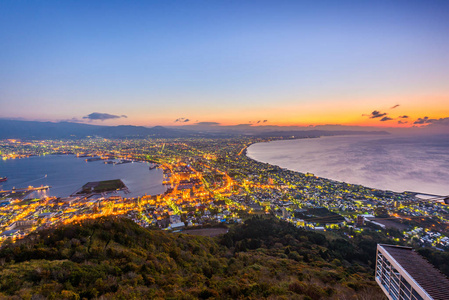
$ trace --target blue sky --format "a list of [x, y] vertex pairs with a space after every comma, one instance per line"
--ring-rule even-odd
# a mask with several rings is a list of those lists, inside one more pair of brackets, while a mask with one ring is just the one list
[[[449, 2], [444, 1], [54, 1], [1, 1], [0, 6], [0, 117], [6, 117], [56, 121], [74, 118], [80, 120], [94, 111], [127, 117], [95, 122], [111, 124], [170, 125], [179, 117], [187, 118], [193, 122], [217, 122], [228, 125], [266, 119], [273, 125], [337, 124], [380, 126], [386, 125], [362, 116], [376, 110], [385, 112], [398, 103], [397, 115], [408, 115], [412, 118], [444, 119], [449, 115]], [[392, 117], [387, 126], [397, 126], [396, 118]]]

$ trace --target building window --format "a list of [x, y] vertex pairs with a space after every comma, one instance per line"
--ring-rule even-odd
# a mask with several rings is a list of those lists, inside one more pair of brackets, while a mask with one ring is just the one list
[[411, 299], [416, 300], [423, 300], [423, 299], [414, 289], [412, 293], [413, 294], [413, 298]]

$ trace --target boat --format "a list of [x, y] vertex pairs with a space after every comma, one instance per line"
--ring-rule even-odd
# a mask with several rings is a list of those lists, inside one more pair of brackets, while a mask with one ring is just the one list
[[0, 182], [8, 181], [6, 180], [9, 178], [5, 177], [0, 177]]

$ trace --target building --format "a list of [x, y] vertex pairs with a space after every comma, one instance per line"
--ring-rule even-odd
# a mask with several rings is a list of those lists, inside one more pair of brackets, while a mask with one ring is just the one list
[[357, 218], [356, 225], [357, 227], [361, 227], [363, 226], [365, 221], [365, 217], [362, 215], [358, 215]]
[[375, 279], [386, 295], [391, 300], [449, 300], [449, 279], [441, 273], [426, 260], [411, 248], [391, 245], [377, 244], [377, 251], [376, 272]]

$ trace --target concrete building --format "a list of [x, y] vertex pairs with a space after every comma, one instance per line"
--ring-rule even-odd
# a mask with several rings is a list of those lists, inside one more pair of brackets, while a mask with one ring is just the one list
[[449, 300], [449, 279], [433, 266], [425, 259], [409, 247], [396, 246], [392, 245], [377, 244], [377, 255], [375, 279], [386, 295], [391, 300]]

